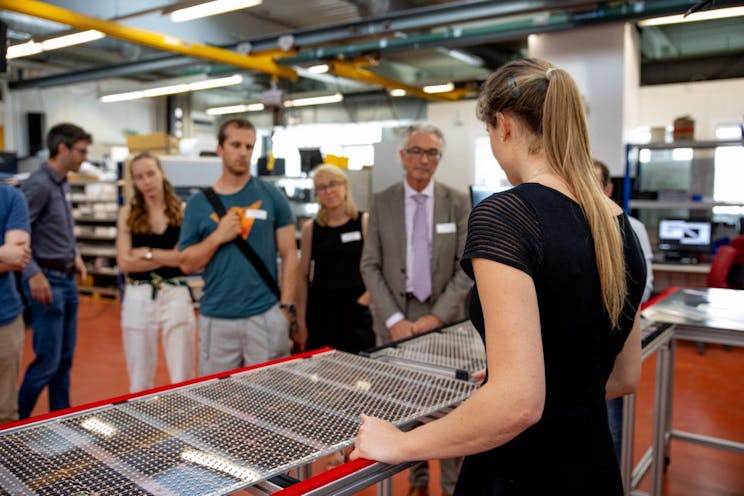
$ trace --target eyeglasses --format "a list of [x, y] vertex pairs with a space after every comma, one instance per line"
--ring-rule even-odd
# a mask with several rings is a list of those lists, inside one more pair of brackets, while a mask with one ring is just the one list
[[332, 189], [335, 189], [343, 184], [343, 183], [338, 182], [334, 181], [332, 181], [327, 184], [319, 184], [315, 185], [315, 188], [316, 194], [325, 192]]
[[442, 157], [442, 152], [437, 149], [426, 149], [426, 150], [416, 147], [412, 148], [407, 148], [403, 150], [408, 154], [417, 157], [421, 157], [422, 153], [424, 155], [429, 159], [434, 160], [438, 160]]
[[76, 151], [82, 155], [85, 156], [88, 154], [88, 149], [86, 148], [81, 148], [73, 147], [72, 150]]

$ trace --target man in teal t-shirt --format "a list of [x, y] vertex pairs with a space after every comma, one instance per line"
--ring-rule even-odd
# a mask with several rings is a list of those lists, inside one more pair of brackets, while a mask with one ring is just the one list
[[[255, 127], [246, 119], [230, 119], [219, 127], [217, 152], [223, 163], [223, 173], [212, 186], [228, 213], [220, 220], [203, 192], [197, 193], [188, 202], [180, 232], [181, 268], [186, 274], [204, 269], [204, 293], [200, 300], [199, 341], [200, 348], [199, 373], [203, 375], [225, 371], [287, 355], [289, 351], [289, 324], [294, 314], [294, 297], [297, 273], [297, 259], [294, 220], [288, 201], [276, 187], [250, 175], [250, 162], [256, 138]], [[231, 241], [241, 235], [259, 256], [281, 288], [280, 301], [238, 247]], [[281, 280], [278, 279], [277, 253], [281, 259]]]

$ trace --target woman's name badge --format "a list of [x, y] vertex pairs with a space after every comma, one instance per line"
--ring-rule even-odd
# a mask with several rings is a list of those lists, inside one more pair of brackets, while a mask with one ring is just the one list
[[455, 233], [456, 231], [456, 224], [454, 223], [439, 223], [441, 224], [436, 224], [436, 230], [437, 234], [444, 234]]
[[352, 231], [350, 232], [346, 232], [341, 234], [341, 239], [342, 243], [346, 243], [354, 241], [358, 241], [362, 239], [361, 232], [359, 231]]
[[246, 209], [244, 212], [245, 217], [248, 218], [253, 219], [266, 220], [268, 215], [266, 210], [254, 209]]

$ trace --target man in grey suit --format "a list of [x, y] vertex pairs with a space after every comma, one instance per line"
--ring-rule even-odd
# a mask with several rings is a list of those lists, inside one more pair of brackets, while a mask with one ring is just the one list
[[[470, 205], [467, 195], [432, 180], [446, 143], [442, 132], [433, 125], [419, 124], [406, 128], [401, 135], [400, 157], [406, 174], [405, 181], [395, 184], [376, 194], [373, 199], [361, 262], [361, 271], [365, 283], [372, 296], [370, 305], [378, 345], [412, 336], [465, 318], [465, 300], [472, 284], [460, 267], [460, 258], [464, 250]], [[428, 464], [424, 462], [413, 467], [409, 479], [411, 486], [408, 495], [428, 495]], [[452, 494], [462, 459], [441, 460], [441, 483], [444, 494]]]

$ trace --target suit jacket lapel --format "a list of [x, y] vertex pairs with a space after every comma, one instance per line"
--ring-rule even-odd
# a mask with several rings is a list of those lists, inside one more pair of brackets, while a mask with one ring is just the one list
[[432, 282], [439, 265], [439, 257], [441, 253], [440, 247], [441, 237], [437, 235], [436, 228], [437, 224], [445, 223], [449, 221], [449, 205], [450, 201], [448, 191], [435, 182], [434, 187], [434, 206], [433, 225], [431, 226], [432, 238], [432, 258], [431, 262], [432, 278]]
[[391, 219], [390, 225], [384, 226], [380, 226], [384, 229], [390, 229], [390, 233], [397, 245], [394, 253], [400, 253], [401, 266], [405, 272], [407, 260], [407, 241], [405, 213], [405, 195], [402, 183], [399, 183], [393, 191], [390, 200], [386, 206], [388, 213], [387, 219]]

